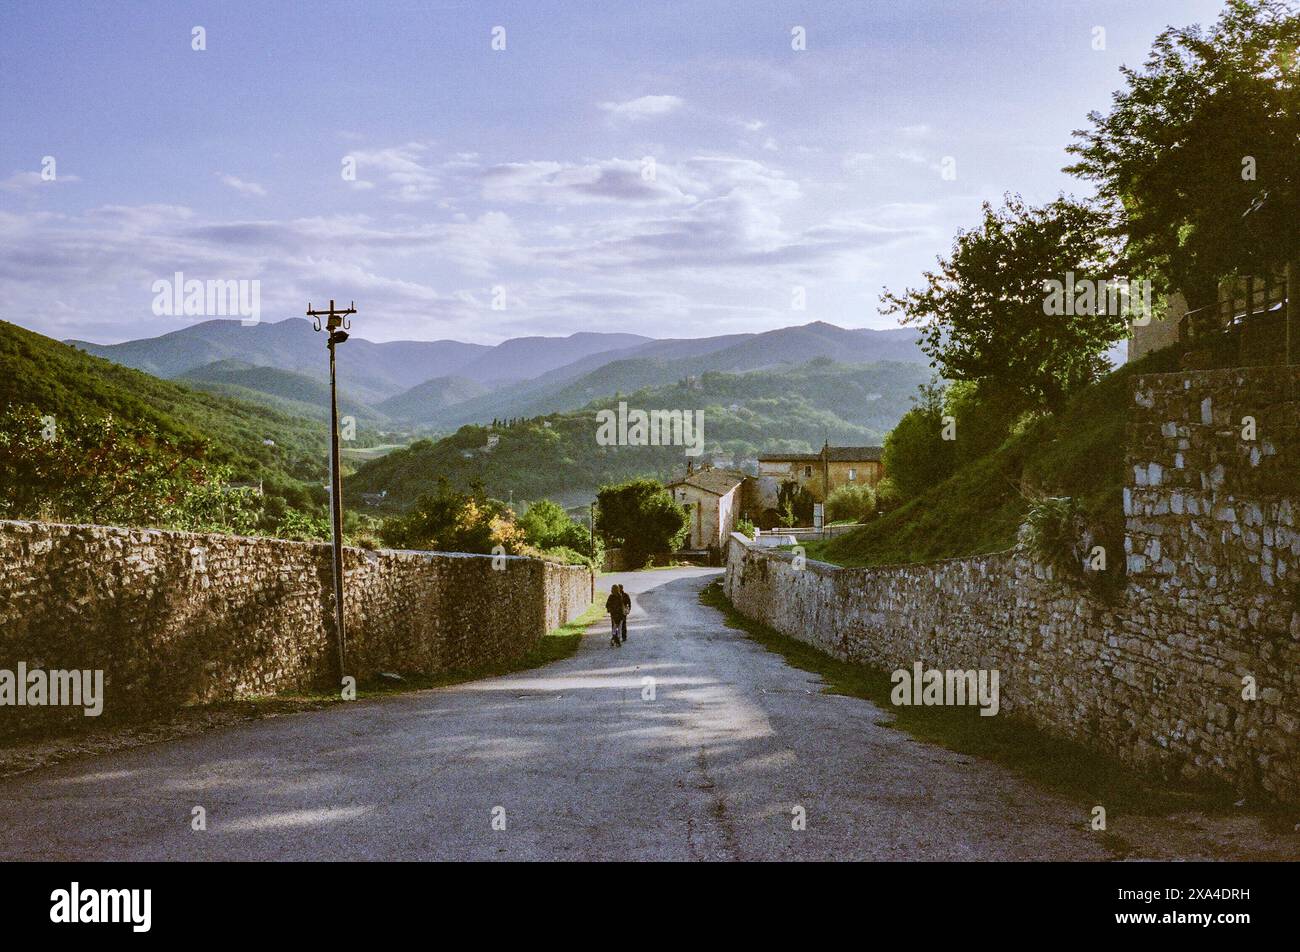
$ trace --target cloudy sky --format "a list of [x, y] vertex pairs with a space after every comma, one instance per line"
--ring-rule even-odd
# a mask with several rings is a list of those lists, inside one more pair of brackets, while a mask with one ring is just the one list
[[681, 337], [766, 329], [820, 319], [855, 328], [894, 326], [877, 312], [880, 288], [913, 284], [985, 201], [1011, 189], [1036, 202], [1087, 187], [1060, 173], [1071, 131], [1118, 86], [1120, 64], [1138, 64], [1162, 26], [1213, 20], [1220, 0], [935, 0], [827, 2], [462, 2], [293, 4], [224, 2], [206, 4], [2, 4], [0, 18], [0, 317], [56, 337], [110, 342], [163, 333], [200, 319], [154, 315], [152, 283], [181, 271], [187, 279], [261, 281], [262, 321], [300, 315], [309, 300], [356, 299], [358, 335], [377, 340], [453, 338], [491, 343], [510, 336], [616, 330]]

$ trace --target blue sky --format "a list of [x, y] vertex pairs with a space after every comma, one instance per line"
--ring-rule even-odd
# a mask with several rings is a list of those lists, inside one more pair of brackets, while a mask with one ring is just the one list
[[[510, 336], [616, 330], [687, 338], [824, 320], [850, 327], [894, 326], [877, 312], [880, 288], [912, 285], [985, 201], [1016, 190], [1035, 202], [1088, 188], [1060, 173], [1071, 132], [1118, 87], [1120, 64], [1138, 65], [1161, 27], [1214, 20], [1219, 0], [734, 2], [690, 2], [346, 3], [76, 4], [0, 4], [0, 316], [52, 336], [109, 342], [164, 333], [199, 319], [154, 315], [152, 283], [181, 270], [188, 279], [261, 281], [262, 320], [280, 320], [332, 296], [358, 303], [357, 334], [374, 340], [453, 338], [491, 343]], [[806, 50], [791, 49], [795, 26], [805, 28]], [[205, 29], [206, 50], [191, 49], [195, 26]], [[56, 160], [53, 182], [40, 175], [46, 155]], [[505, 50], [491, 49], [496, 26], [505, 28]], [[1105, 30], [1105, 49], [1094, 49], [1096, 26]]]

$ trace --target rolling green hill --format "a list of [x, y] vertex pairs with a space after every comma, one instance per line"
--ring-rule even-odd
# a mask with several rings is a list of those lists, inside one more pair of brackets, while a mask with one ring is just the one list
[[[596, 413], [623, 400], [634, 409], [703, 410], [705, 450], [737, 462], [768, 450], [810, 451], [828, 438], [832, 443], [865, 444], [879, 442], [910, 405], [910, 396], [929, 374], [918, 364], [890, 363], [847, 366], [820, 359], [797, 368], [736, 374], [709, 372], [671, 384], [593, 401], [581, 410], [538, 416], [494, 428], [469, 424], [443, 440], [422, 440], [362, 466], [345, 484], [345, 500], [364, 492], [387, 491], [392, 508], [407, 507], [420, 493], [432, 490], [442, 475], [462, 489], [478, 478], [492, 496], [520, 501], [546, 498], [570, 500], [591, 496], [599, 485], [641, 475], [672, 479], [684, 472], [686, 459], [682, 446], [598, 446]], [[495, 446], [489, 447], [489, 436], [498, 437]]]
[[32, 406], [56, 419], [76, 414], [95, 416], [110, 415], [149, 426], [176, 443], [201, 440], [208, 444], [207, 458], [216, 463], [230, 465], [236, 481], [267, 479], [281, 483], [301, 481], [319, 486], [326, 479], [327, 429], [314, 420], [198, 390], [85, 354], [81, 350], [0, 320], [0, 406]]
[[[235, 359], [224, 359], [195, 369], [173, 379], [186, 386], [230, 397], [244, 402], [260, 404], [290, 415], [304, 415], [323, 421], [328, 421], [330, 396], [328, 382], [307, 375], [268, 366], [259, 366]], [[390, 422], [384, 414], [365, 404], [348, 398], [344, 392], [339, 394], [339, 411], [341, 415], [352, 415], [361, 426], [382, 427]]]

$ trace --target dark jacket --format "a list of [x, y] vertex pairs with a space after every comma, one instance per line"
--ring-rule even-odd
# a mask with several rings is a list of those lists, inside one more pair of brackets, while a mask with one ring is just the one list
[[616, 593], [611, 592], [606, 601], [605, 606], [608, 613], [614, 618], [619, 619], [623, 618], [626, 614], [625, 603], [626, 596], [621, 597]]

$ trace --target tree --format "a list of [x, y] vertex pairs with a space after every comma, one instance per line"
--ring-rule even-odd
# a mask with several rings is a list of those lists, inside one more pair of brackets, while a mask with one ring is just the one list
[[950, 476], [955, 468], [954, 441], [943, 440], [944, 389], [936, 384], [920, 387], [920, 394], [915, 406], [906, 412], [884, 441], [882, 463], [893, 488], [903, 499], [916, 496]]
[[440, 477], [437, 492], [422, 494], [409, 514], [386, 520], [380, 530], [380, 536], [385, 545], [393, 547], [488, 554], [499, 544], [507, 553], [515, 553], [523, 544], [523, 535], [514, 524], [510, 510], [497, 500], [487, 499], [481, 485], [474, 485], [468, 493], [456, 491], [445, 477]]
[[1297, 255], [1296, 223], [1300, 218], [1297, 184], [1300, 172], [1300, 17], [1281, 0], [1230, 0], [1218, 22], [1208, 32], [1199, 26], [1167, 29], [1157, 37], [1143, 69], [1122, 68], [1126, 88], [1116, 92], [1109, 113], [1090, 112], [1091, 129], [1077, 131], [1069, 150], [1080, 160], [1065, 170], [1096, 183], [1100, 199], [1128, 238], [1123, 257], [1128, 269], [1161, 278], [1164, 289], [1181, 289], [1193, 308], [1215, 302], [1220, 277], [1268, 273]]
[[667, 489], [658, 481], [650, 479], [635, 479], [621, 484], [602, 486], [597, 495], [597, 530], [613, 543], [622, 546], [632, 565], [639, 567], [645, 564], [653, 554], [676, 550], [686, 538], [690, 522], [688, 512], [675, 502]]
[[875, 493], [871, 487], [864, 484], [848, 484], [833, 490], [826, 501], [826, 516], [828, 521], [839, 521], [848, 520], [856, 522], [875, 511], [876, 505]]
[[542, 500], [535, 503], [516, 522], [526, 544], [544, 554], [563, 555], [568, 562], [576, 560], [585, 564], [593, 560], [598, 567], [603, 560], [603, 542], [593, 538], [590, 528], [573, 520], [561, 506], [549, 500]]
[[1024, 408], [1060, 409], [1070, 394], [1099, 377], [1109, 366], [1103, 352], [1126, 334], [1126, 317], [1115, 308], [1092, 306], [1072, 315], [1049, 314], [1048, 281], [1104, 287], [1115, 278], [1115, 242], [1106, 230], [1106, 216], [1098, 210], [1063, 197], [1041, 207], [1030, 207], [1018, 196], [1007, 196], [1000, 210], [985, 202], [981, 226], [957, 233], [949, 258], [940, 258], [938, 272], [925, 272], [925, 288], [895, 294], [885, 290], [881, 298], [883, 314], [901, 314], [901, 323], [920, 325], [923, 349], [946, 379], [980, 381], [994, 388], [1018, 394]]

